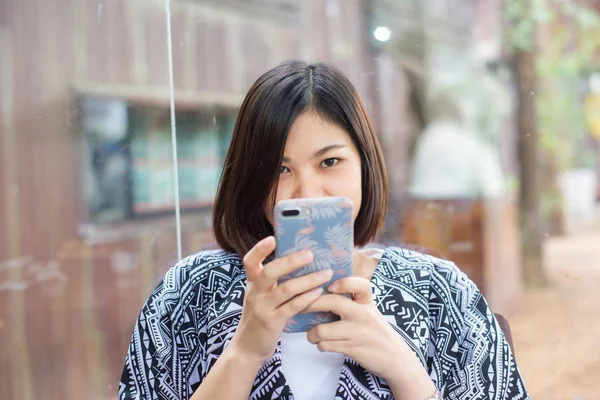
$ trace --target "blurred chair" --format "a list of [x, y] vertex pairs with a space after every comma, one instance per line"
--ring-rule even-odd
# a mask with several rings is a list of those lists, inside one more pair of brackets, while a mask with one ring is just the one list
[[497, 320], [506, 338], [506, 339], [510, 346], [513, 353], [513, 355], [516, 359], [515, 353], [512, 336], [511, 329], [508, 320], [502, 315], [498, 313], [495, 313], [496, 320]]
[[485, 234], [484, 207], [481, 201], [466, 199], [444, 200], [421, 200], [409, 199], [403, 205], [402, 230], [399, 242], [417, 244], [429, 250], [423, 252], [444, 259], [452, 260], [461, 268], [486, 296], [487, 295], [486, 274]]

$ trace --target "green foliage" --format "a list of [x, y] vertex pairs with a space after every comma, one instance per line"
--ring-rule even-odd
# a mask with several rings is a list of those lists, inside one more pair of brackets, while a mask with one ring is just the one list
[[[504, 0], [505, 26], [505, 46], [509, 52], [534, 52], [537, 76], [537, 88], [535, 92], [539, 143], [544, 159], [553, 160], [559, 171], [571, 168], [590, 167], [594, 165], [594, 155], [586, 146], [587, 129], [584, 111], [582, 83], [588, 71], [598, 69], [599, 65], [594, 66], [595, 57], [600, 53], [600, 17], [584, 6], [568, 0]], [[555, 184], [542, 187], [540, 210], [548, 223], [554, 212], [561, 209], [562, 198]]]
[[534, 42], [535, 28], [533, 17], [534, 13], [530, 10], [526, 9], [526, 4], [524, 1], [516, 0], [506, 0], [504, 3], [504, 15], [509, 29], [505, 30], [505, 41], [511, 49], [521, 50], [525, 51], [531, 49]]
[[[587, 134], [581, 89], [581, 83], [586, 71], [593, 64], [594, 58], [600, 50], [600, 17], [584, 6], [571, 1], [555, 0], [504, 0], [504, 10], [507, 26], [504, 42], [510, 51], [536, 51], [536, 69], [538, 76], [538, 89], [536, 93], [536, 100], [540, 146], [556, 158], [561, 169], [588, 166], [593, 158], [585, 147], [584, 142]], [[540, 27], [548, 33], [539, 49], [534, 48], [536, 33]]]

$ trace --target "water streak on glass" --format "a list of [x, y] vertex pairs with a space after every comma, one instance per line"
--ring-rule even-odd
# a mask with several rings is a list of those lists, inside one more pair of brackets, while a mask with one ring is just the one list
[[171, 140], [173, 159], [173, 172], [175, 208], [177, 239], [177, 256], [180, 261], [182, 257], [181, 220], [180, 210], [179, 189], [178, 157], [177, 154], [177, 143], [176, 128], [175, 107], [174, 84], [173, 62], [172, 41], [171, 18], [171, 4], [170, 0], [165, 0], [165, 12], [167, 32], [168, 57], [169, 73], [169, 87], [170, 109]]

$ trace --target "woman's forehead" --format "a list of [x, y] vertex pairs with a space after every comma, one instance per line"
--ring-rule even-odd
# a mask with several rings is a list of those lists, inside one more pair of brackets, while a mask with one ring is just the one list
[[330, 122], [316, 114], [312, 113], [305, 113], [296, 119], [290, 130], [286, 143], [286, 151], [296, 148], [300, 148], [303, 150], [319, 150], [324, 147], [328, 146], [341, 144], [346, 145], [352, 144], [352, 140], [347, 132], [337, 125]]

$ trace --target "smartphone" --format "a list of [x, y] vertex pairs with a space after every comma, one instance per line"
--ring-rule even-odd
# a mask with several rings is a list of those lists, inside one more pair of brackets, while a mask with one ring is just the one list
[[[353, 204], [348, 197], [325, 197], [323, 198], [309, 198], [285, 200], [281, 201], [275, 206], [274, 211], [276, 246], [275, 257], [279, 258], [303, 250], [310, 249], [313, 254], [313, 262], [281, 278], [279, 283], [324, 269], [329, 269], [333, 271], [332, 279], [323, 285], [324, 293], [328, 293], [327, 288], [333, 282], [341, 278], [352, 276], [353, 270], [354, 235]], [[329, 312], [312, 312], [299, 314], [290, 319], [286, 325], [284, 332], [305, 332], [319, 324], [339, 320], [339, 316]]]

